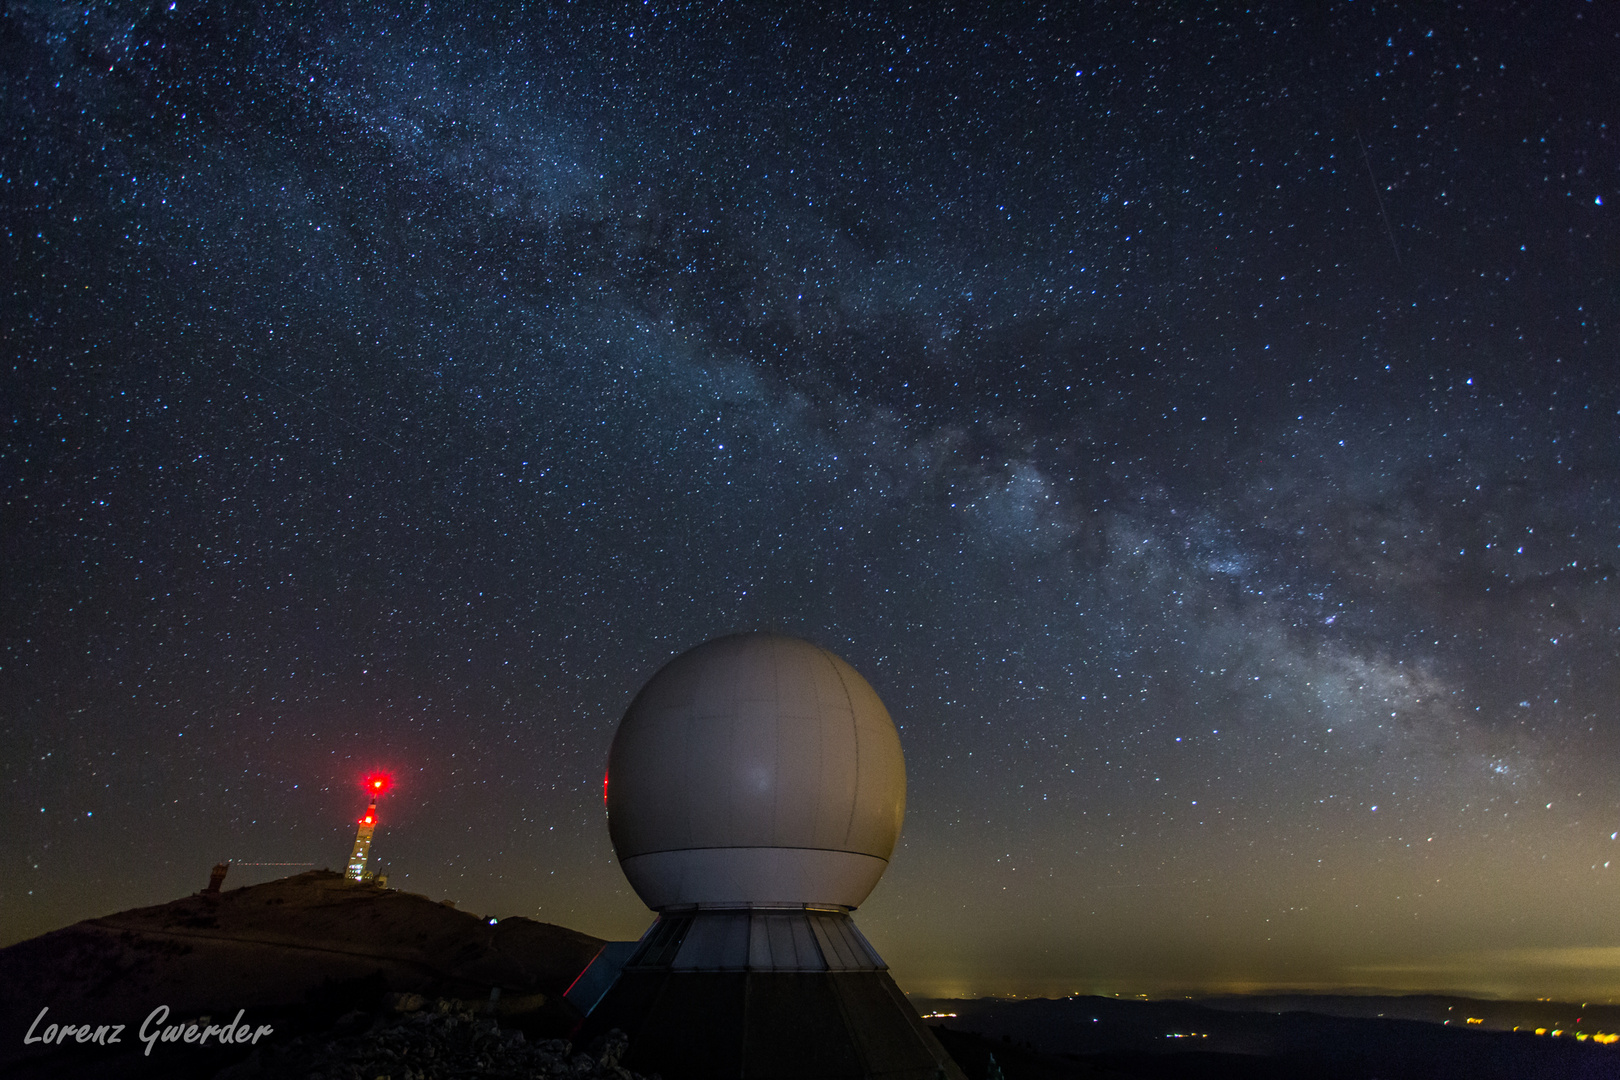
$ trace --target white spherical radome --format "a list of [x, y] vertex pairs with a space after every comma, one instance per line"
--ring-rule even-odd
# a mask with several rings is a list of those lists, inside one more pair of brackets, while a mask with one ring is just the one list
[[680, 655], [661, 668], [637, 695], [620, 724], [610, 749], [606, 796], [610, 835], [622, 868], [636, 892], [650, 908], [785, 906], [857, 907], [883, 874], [900, 831], [905, 801], [904, 759], [895, 727], [875, 690], [841, 658], [802, 639], [755, 632], [718, 638]]

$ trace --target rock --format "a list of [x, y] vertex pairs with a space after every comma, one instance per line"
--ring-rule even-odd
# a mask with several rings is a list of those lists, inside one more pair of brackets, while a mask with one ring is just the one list
[[475, 1015], [470, 1003], [440, 998], [429, 1008], [401, 1011], [401, 1002], [392, 1003], [392, 1012], [374, 1020], [370, 1029], [356, 1034], [304, 1036], [278, 1048], [263, 1048], [253, 1060], [220, 1074], [219, 1080], [277, 1080], [296, 1077], [388, 1078], [392, 1080], [549, 1080], [641, 1080], [618, 1064], [630, 1044], [621, 1031], [611, 1031], [591, 1053], [580, 1052], [562, 1039], [527, 1040], [521, 1031], [500, 1029], [497, 1019]]

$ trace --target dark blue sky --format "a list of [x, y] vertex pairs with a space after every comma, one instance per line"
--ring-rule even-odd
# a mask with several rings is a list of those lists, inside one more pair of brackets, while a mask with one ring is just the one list
[[1619, 788], [1620, 397], [1615, 381], [1620, 259], [1620, 19], [1604, 4], [1375, 5], [1358, 0], [1321, 7], [1085, 4], [899, 13], [633, 4], [491, 14], [486, 4], [394, 8], [10, 4], [0, 16], [0, 191], [6, 283], [0, 673], [0, 926], [5, 940], [200, 888], [213, 861], [343, 863], [369, 768], [395, 771], [374, 851], [402, 887], [622, 938], [648, 921], [614, 865], [599, 801], [607, 741], [636, 688], [669, 656], [725, 631], [775, 627], [833, 648], [869, 678], [903, 727], [911, 807], [892, 871], [858, 918], [909, 990], [1034, 992], [1312, 984], [1620, 995]]

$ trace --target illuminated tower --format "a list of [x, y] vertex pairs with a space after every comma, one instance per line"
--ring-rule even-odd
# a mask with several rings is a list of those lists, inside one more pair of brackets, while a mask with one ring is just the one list
[[366, 880], [366, 868], [377, 819], [377, 797], [388, 789], [389, 779], [386, 775], [374, 774], [366, 779], [365, 786], [370, 798], [368, 808], [359, 822], [354, 847], [347, 868], [346, 877], [357, 882]]

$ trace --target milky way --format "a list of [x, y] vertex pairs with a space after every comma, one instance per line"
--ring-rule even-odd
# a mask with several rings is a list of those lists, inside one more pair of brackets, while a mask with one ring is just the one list
[[1620, 19], [1599, 3], [1403, 8], [1356, 1], [1322, 9], [1101, 5], [881, 16], [623, 5], [493, 17], [482, 4], [358, 10], [11, 4], [0, 18], [6, 333], [3, 556], [4, 940], [199, 888], [218, 858], [243, 882], [286, 872], [247, 863], [342, 864], [366, 769], [394, 771], [375, 851], [395, 884], [494, 914], [530, 914], [617, 938], [649, 921], [612, 861], [599, 794], [611, 729], [639, 685], [670, 656], [716, 634], [757, 627], [802, 635], [842, 654], [873, 683], [901, 725], [911, 775], [907, 828], [889, 875], [858, 918], [908, 989], [936, 992], [1145, 992], [1268, 985], [1413, 987], [1620, 996], [1620, 722], [1620, 421], [1617, 383]]

